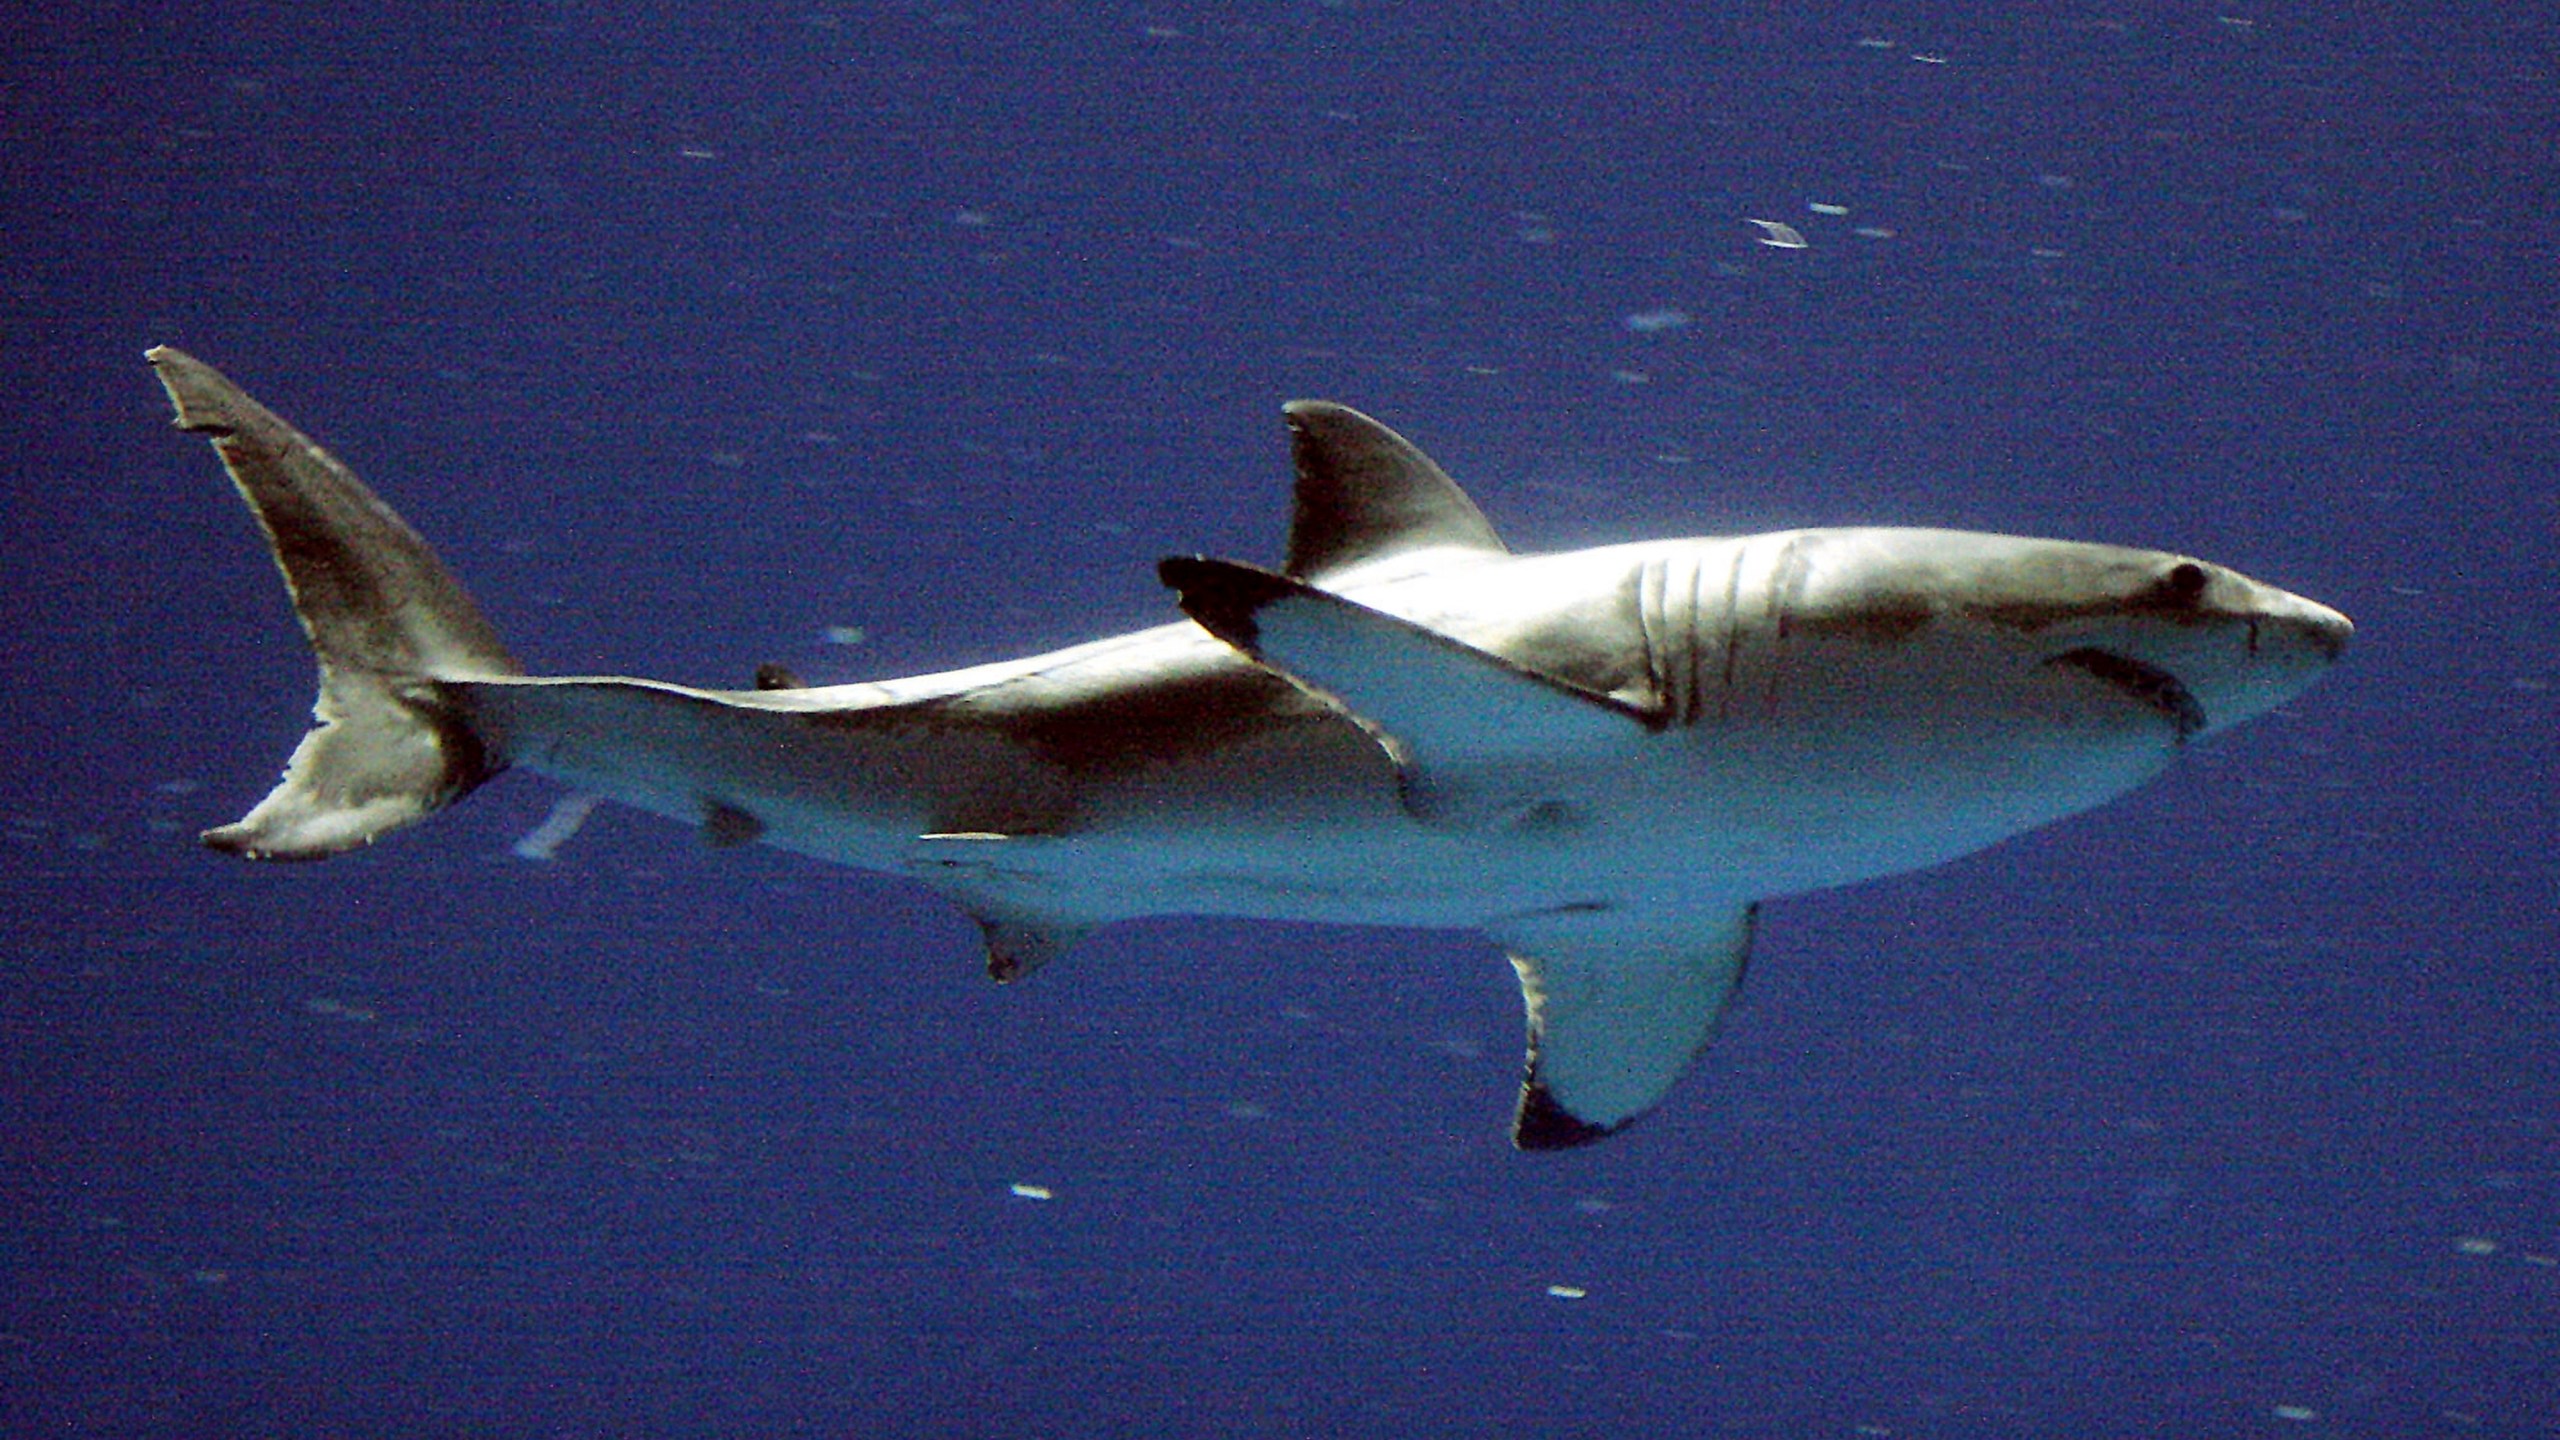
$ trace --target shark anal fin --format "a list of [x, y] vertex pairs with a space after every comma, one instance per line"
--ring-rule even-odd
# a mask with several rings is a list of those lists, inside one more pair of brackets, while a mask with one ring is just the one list
[[1757, 910], [1748, 904], [1719, 915], [1638, 916], [1600, 908], [1508, 922], [1492, 929], [1520, 976], [1528, 1029], [1528, 1051], [1513, 1141], [1522, 1150], [1568, 1149], [1613, 1134], [1656, 1105], [1713, 1037], [1719, 1018], [1743, 981]]
[[767, 829], [765, 822], [747, 810], [722, 800], [706, 799], [703, 804], [702, 831], [705, 842], [714, 848], [728, 848], [751, 843], [761, 838]]
[[1358, 411], [1330, 402], [1301, 400], [1285, 406], [1296, 474], [1295, 504], [1283, 570], [1290, 576], [1312, 579], [1371, 560], [1424, 548], [1461, 548], [1501, 554], [1508, 550], [1479, 509], [1436, 463], [1394, 431]]
[[1595, 762], [1623, 757], [1624, 747], [1662, 727], [1661, 716], [1275, 572], [1201, 556], [1161, 561], [1159, 576], [1177, 592], [1182, 608], [1207, 630], [1306, 687], [1329, 696], [1385, 740], [1399, 764], [1406, 809], [1425, 821], [1471, 825], [1493, 819], [1566, 815], [1572, 807], [1555, 804]]

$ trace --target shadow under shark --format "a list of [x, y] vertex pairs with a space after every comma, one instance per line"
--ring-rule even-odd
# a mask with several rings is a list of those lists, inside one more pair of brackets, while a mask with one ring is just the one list
[[916, 880], [977, 918], [996, 979], [1016, 979], [1113, 919], [1185, 913], [1473, 929], [1510, 955], [1527, 1004], [1528, 1058], [1512, 1134], [1525, 1149], [1572, 1147], [1617, 1130], [1656, 1104], [1708, 1041], [1744, 975], [1759, 900], [1930, 866], [2107, 801], [2151, 778], [2190, 742], [2285, 703], [2340, 658], [2352, 626], [2333, 610], [2195, 558], [2111, 546], [1924, 529], [1813, 529], [1517, 556], [1434, 462], [1376, 421], [1331, 403], [1286, 406], [1296, 468], [1296, 508], [1279, 570], [1189, 556], [1160, 565], [1188, 620], [1009, 662], [871, 683], [803, 688], [773, 670], [752, 690], [708, 690], [627, 677], [528, 677], [432, 550], [346, 468], [204, 363], [162, 347], [148, 352], [186, 430], [209, 436], [268, 537], [320, 666], [316, 720], [272, 794], [204, 842], [248, 859], [317, 859], [371, 842], [515, 766], [696, 826], [712, 844], [760, 843]]

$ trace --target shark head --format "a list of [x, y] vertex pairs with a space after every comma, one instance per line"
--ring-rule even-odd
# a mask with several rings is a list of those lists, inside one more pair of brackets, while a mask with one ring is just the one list
[[2343, 653], [2354, 627], [2336, 610], [2218, 565], [2181, 555], [2117, 546], [1939, 531], [1835, 531], [1822, 542], [1827, 553], [1804, 594], [1806, 617], [1889, 630], [1958, 616], [1997, 636], [2020, 661], [2108, 687], [2169, 720], [2181, 740], [2230, 727], [2277, 708], [2313, 684]]

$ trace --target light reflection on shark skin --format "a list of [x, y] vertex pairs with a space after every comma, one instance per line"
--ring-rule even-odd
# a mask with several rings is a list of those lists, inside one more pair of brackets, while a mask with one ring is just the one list
[[1297, 486], [1285, 558], [1276, 570], [1190, 555], [1159, 567], [1188, 620], [1009, 662], [878, 682], [807, 688], [769, 667], [748, 690], [709, 690], [629, 677], [529, 677], [434, 552], [344, 466], [209, 367], [165, 347], [149, 353], [186, 429], [210, 437], [267, 535], [321, 666], [316, 720], [273, 792], [207, 844], [252, 859], [322, 859], [416, 821], [511, 767], [690, 824], [715, 846], [755, 842], [914, 879], [965, 907], [983, 927], [991, 975], [1017, 979], [1111, 921], [1151, 914], [1206, 914], [1475, 930], [1505, 949], [1520, 977], [1530, 1037], [1513, 1138], [1528, 1150], [1576, 1146], [1617, 1130], [1656, 1104], [1708, 1041], [1744, 975], [1759, 901], [1936, 864], [2104, 802], [2148, 780], [2190, 743], [2284, 704], [2340, 658], [2353, 627], [2333, 610], [2193, 557], [2103, 545], [1935, 530], [1864, 528], [1648, 541], [1549, 555], [1516, 555], [1438, 465], [1377, 421], [1322, 401], [1287, 406]]

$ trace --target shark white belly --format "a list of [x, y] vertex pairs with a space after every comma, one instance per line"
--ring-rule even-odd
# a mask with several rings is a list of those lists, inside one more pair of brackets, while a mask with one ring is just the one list
[[1190, 620], [993, 666], [851, 686], [708, 691], [625, 677], [528, 678], [433, 553], [344, 467], [202, 363], [165, 348], [150, 354], [186, 428], [210, 434], [269, 537], [321, 664], [318, 722], [269, 798], [206, 842], [251, 858], [316, 858], [369, 842], [517, 766], [698, 826], [715, 844], [760, 841], [833, 862], [907, 875], [963, 905], [984, 927], [991, 974], [1015, 979], [1113, 919], [1183, 913], [1474, 929], [1512, 955], [1529, 1011], [1530, 1056], [1513, 1130], [1524, 1149], [1575, 1145], [1617, 1129], [1656, 1103], [1707, 1041], [1742, 977], [1759, 900], [1932, 865], [2108, 800], [2149, 779], [2192, 739], [2271, 709], [2309, 685], [2343, 651], [2351, 626], [2328, 608], [2190, 557], [2101, 545], [1931, 530], [1841, 529], [1645, 542], [1552, 555], [1513, 555], [1457, 486], [1399, 436], [1338, 405], [1291, 405], [1298, 502], [1280, 570], [1187, 556], [1161, 566]]

